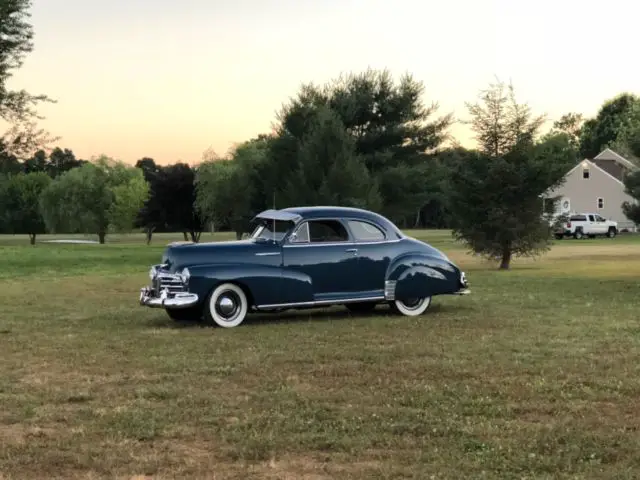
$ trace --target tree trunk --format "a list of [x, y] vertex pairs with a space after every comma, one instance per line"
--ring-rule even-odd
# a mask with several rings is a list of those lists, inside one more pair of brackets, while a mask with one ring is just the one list
[[192, 242], [197, 243], [198, 243], [202, 232], [190, 231], [190, 234]]
[[105, 242], [106, 232], [102, 231], [100, 232], [98, 232], [99, 242], [100, 244], [104, 244]]
[[186, 231], [181, 232], [183, 233], [184, 241], [188, 241], [188, 235]]
[[413, 228], [415, 229], [419, 228], [421, 217], [421, 208], [418, 209]]
[[36, 235], [35, 233], [30, 233], [29, 236], [31, 245], [35, 245]]
[[237, 231], [235, 232], [236, 236], [236, 240], [241, 240], [242, 238], [242, 236], [243, 232], [241, 231]]
[[502, 253], [502, 257], [499, 269], [503, 270], [507, 270], [510, 268], [510, 264], [512, 256], [512, 252], [510, 247], [504, 247]]

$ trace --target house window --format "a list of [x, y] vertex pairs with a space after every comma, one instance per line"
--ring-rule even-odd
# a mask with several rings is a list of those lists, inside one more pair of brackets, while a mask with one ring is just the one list
[[604, 199], [602, 198], [597, 198], [597, 208], [599, 209], [603, 209], [604, 207]]
[[590, 177], [590, 175], [589, 168], [583, 168], [583, 179], [589, 179]]

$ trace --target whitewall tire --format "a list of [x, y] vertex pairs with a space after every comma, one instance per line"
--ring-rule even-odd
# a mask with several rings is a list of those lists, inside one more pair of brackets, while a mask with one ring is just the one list
[[223, 283], [214, 289], [211, 293], [205, 310], [205, 314], [208, 320], [221, 327], [230, 328], [240, 325], [244, 320], [248, 312], [248, 300], [242, 288], [235, 284], [231, 283]]
[[392, 309], [398, 313], [407, 316], [415, 316], [422, 315], [429, 307], [431, 305], [432, 297], [428, 296], [429, 297], [418, 298], [411, 301], [394, 300], [391, 304]]

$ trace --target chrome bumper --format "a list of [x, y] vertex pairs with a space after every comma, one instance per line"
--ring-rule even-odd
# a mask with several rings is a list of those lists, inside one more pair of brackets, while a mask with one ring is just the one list
[[461, 287], [458, 291], [453, 294], [458, 295], [467, 295], [471, 293], [471, 291], [468, 287], [468, 283], [465, 272], [461, 272], [460, 281], [460, 287]]
[[184, 292], [175, 293], [174, 295], [170, 297], [166, 289], [161, 291], [159, 295], [155, 295], [155, 293], [150, 287], [144, 287], [141, 289], [139, 299], [140, 305], [155, 308], [186, 308], [195, 305], [199, 299], [198, 295], [194, 293]]
[[173, 309], [186, 308], [195, 305], [200, 300], [197, 294], [188, 292], [188, 285], [190, 277], [189, 269], [185, 268], [179, 273], [170, 273], [165, 270], [166, 265], [155, 265], [150, 268], [149, 276], [151, 280], [151, 286], [143, 287], [140, 292], [139, 301], [140, 305], [156, 308], [169, 308]]

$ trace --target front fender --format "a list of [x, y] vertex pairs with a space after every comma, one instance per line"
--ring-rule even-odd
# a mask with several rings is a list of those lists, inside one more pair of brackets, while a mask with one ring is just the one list
[[244, 286], [248, 289], [254, 303], [258, 305], [278, 303], [281, 292], [281, 270], [280, 266], [243, 264], [212, 264], [189, 266], [190, 277], [189, 282], [189, 291], [195, 293], [204, 301], [211, 290], [217, 285], [224, 282], [235, 282]]
[[446, 259], [440, 256], [420, 253], [410, 253], [398, 257], [391, 262], [386, 272], [385, 285], [385, 297], [389, 300], [431, 296], [456, 293], [460, 288], [460, 271], [458, 267]]

